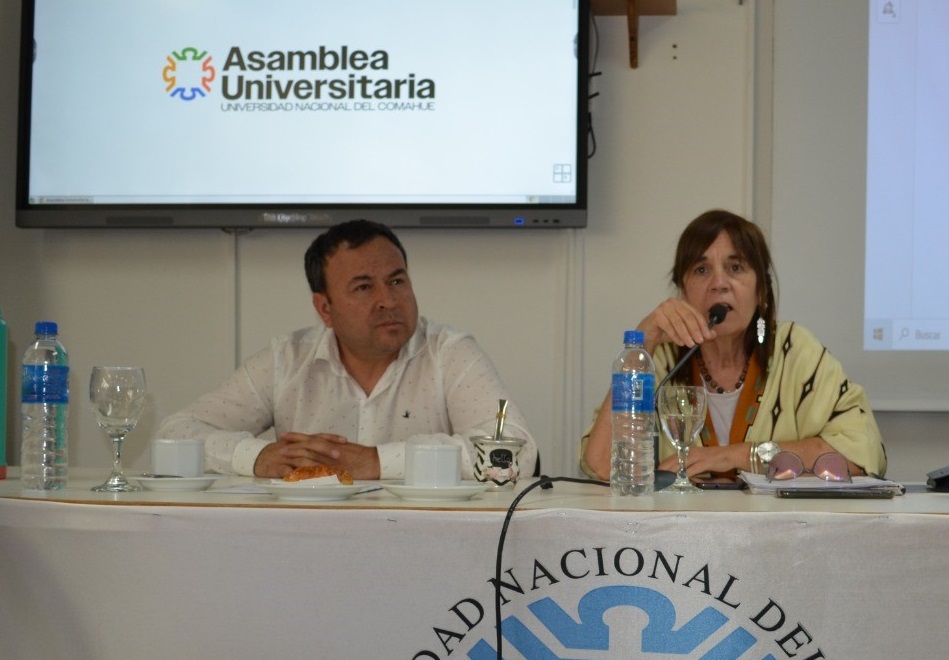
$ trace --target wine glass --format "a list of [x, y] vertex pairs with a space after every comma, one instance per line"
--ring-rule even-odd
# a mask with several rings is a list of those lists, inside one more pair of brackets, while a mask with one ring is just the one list
[[705, 422], [707, 403], [706, 390], [701, 386], [665, 385], [660, 389], [657, 401], [657, 408], [663, 430], [677, 451], [678, 461], [678, 470], [676, 480], [668, 489], [682, 493], [697, 493], [702, 491], [693, 485], [688, 478], [686, 468], [689, 449], [703, 427]]
[[145, 406], [145, 378], [143, 369], [139, 367], [97, 366], [92, 369], [89, 392], [93, 411], [99, 425], [112, 440], [113, 452], [113, 465], [111, 475], [104, 483], [91, 489], [98, 492], [129, 492], [141, 490], [141, 488], [129, 483], [123, 472], [121, 461], [122, 444], [127, 434], [136, 426]]

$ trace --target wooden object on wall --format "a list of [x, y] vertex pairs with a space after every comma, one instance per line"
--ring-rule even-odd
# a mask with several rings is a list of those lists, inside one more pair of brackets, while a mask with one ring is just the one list
[[676, 15], [677, 11], [676, 0], [589, 0], [594, 14], [601, 15], [626, 15], [628, 24], [630, 64], [631, 68], [638, 68], [638, 50], [639, 16], [646, 15]]

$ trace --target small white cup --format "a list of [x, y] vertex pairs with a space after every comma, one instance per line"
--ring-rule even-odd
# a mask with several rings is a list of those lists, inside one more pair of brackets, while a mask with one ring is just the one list
[[151, 454], [152, 470], [155, 474], [172, 475], [191, 478], [204, 476], [204, 439], [175, 439], [161, 438], [152, 440], [151, 447]]
[[461, 480], [461, 447], [456, 445], [419, 444], [409, 442], [406, 446], [405, 467], [405, 485], [410, 486], [428, 488], [451, 487], [459, 485]]

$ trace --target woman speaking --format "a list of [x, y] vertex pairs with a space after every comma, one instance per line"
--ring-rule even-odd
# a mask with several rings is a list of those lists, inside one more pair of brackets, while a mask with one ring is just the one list
[[[715, 210], [704, 213], [687, 225], [678, 243], [671, 279], [679, 294], [663, 301], [637, 325], [645, 334], [645, 347], [655, 359], [657, 384], [695, 345], [699, 346], [670, 380], [674, 383], [705, 386], [709, 412], [698, 445], [688, 451], [688, 476], [728, 473], [737, 470], [766, 473], [771, 460], [780, 450], [794, 452], [808, 469], [820, 455], [836, 451], [846, 459], [851, 473], [883, 476], [887, 465], [883, 443], [863, 388], [848, 379], [841, 366], [809, 331], [794, 322], [777, 322], [770, 251], [758, 226], [728, 211]], [[592, 477], [610, 478], [611, 422], [609, 394], [581, 443], [581, 468]], [[677, 463], [670, 442], [660, 441], [660, 469], [675, 471]], [[709, 309], [720, 304], [727, 310], [721, 322], [709, 327]]]

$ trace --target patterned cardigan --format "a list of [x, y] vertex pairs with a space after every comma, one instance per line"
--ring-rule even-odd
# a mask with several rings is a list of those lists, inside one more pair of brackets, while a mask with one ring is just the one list
[[[806, 328], [792, 322], [780, 322], [778, 326], [768, 377], [757, 403], [757, 410], [735, 410], [736, 421], [745, 414], [752, 415], [754, 420], [745, 433], [744, 442], [785, 441], [820, 436], [837, 451], [870, 474], [884, 476], [887, 463], [883, 441], [863, 388], [848, 379], [841, 365]], [[675, 363], [678, 348], [672, 344], [663, 344], [654, 351], [657, 384]], [[588, 475], [593, 473], [582, 459], [592, 423], [581, 442], [581, 466]], [[660, 460], [674, 453], [669, 442], [663, 439], [660, 443]], [[755, 386], [747, 382], [744, 387]]]

